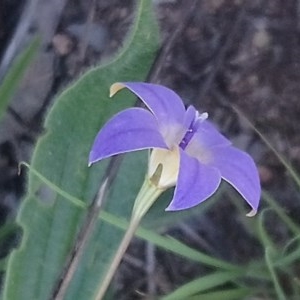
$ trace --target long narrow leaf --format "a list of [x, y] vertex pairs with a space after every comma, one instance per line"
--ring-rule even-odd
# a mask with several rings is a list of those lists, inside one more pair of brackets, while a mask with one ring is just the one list
[[[32, 161], [32, 166], [65, 191], [83, 200], [88, 205], [96, 195], [106, 162], [88, 168], [88, 155], [94, 138], [101, 127], [111, 116], [134, 103], [134, 97], [122, 92], [112, 101], [109, 97], [109, 86], [116, 81], [144, 80], [152, 63], [158, 47], [158, 29], [153, 14], [151, 1], [137, 1], [135, 19], [123, 47], [113, 60], [105, 65], [91, 69], [58, 97], [45, 122], [45, 135], [40, 138], [35, 149]], [[48, 299], [61, 272], [65, 259], [72, 247], [76, 236], [86, 212], [70, 203], [62, 200], [61, 196], [49, 189], [35, 176], [29, 176], [28, 191], [17, 219], [24, 232], [21, 246], [11, 255], [5, 280], [4, 299], [9, 300], [33, 299], [38, 300]], [[82, 300], [92, 299], [95, 288], [105, 272], [109, 259], [113, 255], [123, 233], [100, 222], [96, 226], [65, 297], [65, 300], [77, 299]], [[140, 160], [137, 156], [128, 156], [123, 167], [128, 170], [128, 174], [117, 179], [116, 190], [123, 190], [122, 199], [107, 202], [106, 208], [126, 218], [131, 210], [132, 194], [136, 193], [139, 187], [138, 179], [143, 178]]]
[[245, 297], [248, 296], [253, 295], [253, 291], [248, 290], [248, 289], [241, 288], [239, 289], [231, 289], [214, 292], [207, 293], [191, 297], [185, 300], [234, 300], [249, 299]]
[[[157, 246], [181, 256], [186, 258], [206, 265], [231, 271], [238, 271], [245, 270], [245, 268], [241, 268], [229, 263], [212, 257], [208, 255], [202, 253], [188, 246], [173, 238], [169, 237], [165, 237], [160, 235], [156, 233], [152, 230], [149, 230], [140, 226], [137, 231], [136, 235], [141, 238], [156, 245]], [[36, 170], [32, 167], [26, 163], [21, 163], [30, 169], [29, 170], [43, 182], [51, 189], [69, 201], [74, 205], [82, 209], [87, 209], [87, 204], [81, 200], [73, 196], [61, 189], [53, 183], [46, 178]], [[124, 231], [127, 229], [129, 222], [126, 220], [105, 211], [102, 211], [99, 217], [104, 221], [111, 225]]]
[[200, 293], [209, 289], [218, 287], [219, 286], [232, 281], [239, 277], [242, 274], [238, 272], [215, 272], [215, 273], [201, 277], [186, 284], [182, 286], [176, 290], [172, 293], [160, 299], [163, 300], [176, 300], [187, 299], [191, 296]]
[[271, 256], [271, 249], [267, 247], [265, 250], [265, 258], [267, 266], [271, 275], [271, 276], [278, 299], [281, 300], [287, 300], [287, 299], [279, 282], [274, 266]]
[[30, 43], [26, 49], [22, 52], [13, 64], [11, 68], [0, 86], [0, 121], [11, 99], [16, 89], [26, 70], [32, 61], [37, 51], [39, 44], [39, 38], [34, 38]]
[[264, 200], [268, 203], [273, 210], [277, 213], [280, 218], [293, 233], [293, 234], [298, 235], [300, 234], [300, 227], [292, 220], [276, 202], [272, 197], [270, 194], [265, 191], [263, 191], [262, 195]]

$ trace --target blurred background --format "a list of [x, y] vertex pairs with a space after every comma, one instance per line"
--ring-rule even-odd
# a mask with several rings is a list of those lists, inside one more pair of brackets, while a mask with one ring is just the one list
[[[176, 90], [187, 104], [194, 104], [199, 111], [207, 111], [210, 117], [224, 134], [233, 140], [235, 145], [251, 154], [257, 163], [263, 187], [271, 194], [290, 217], [299, 223], [300, 209], [298, 191], [276, 156], [262, 141], [252, 128], [234, 109], [235, 106], [246, 115], [260, 132], [264, 134], [275, 148], [298, 170], [300, 165], [300, 1], [296, 0], [197, 0], [152, 0], [160, 28], [162, 45], [177, 29], [181, 31], [172, 42], [162, 66], [157, 82]], [[12, 96], [0, 124], [0, 226], [14, 219], [26, 185], [26, 174], [18, 175], [18, 162], [29, 161], [37, 138], [43, 131], [43, 121], [48, 109], [53, 103], [54, 96], [91, 67], [107, 61], [121, 46], [132, 20], [135, 0], [0, 0], [0, 84], [4, 81], [16, 58], [29, 44], [35, 36], [39, 35], [39, 47]], [[166, 231], [189, 245], [222, 259], [241, 263], [260, 256], [262, 252], [260, 245], [244, 227], [245, 218], [231, 201], [233, 191], [231, 190], [201, 218], [194, 218], [170, 228]], [[141, 299], [144, 293], [151, 295], [166, 293], [204, 271], [199, 266], [137, 240], [132, 244], [117, 276], [117, 289], [122, 292], [119, 299]], [[275, 240], [280, 244], [288, 240], [288, 232], [275, 215], [268, 218], [267, 223]], [[0, 255], [4, 258], [16, 243], [15, 236], [8, 236], [0, 246]]]

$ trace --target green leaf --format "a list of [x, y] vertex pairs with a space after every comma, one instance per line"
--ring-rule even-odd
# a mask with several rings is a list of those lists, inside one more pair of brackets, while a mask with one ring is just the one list
[[[140, 226], [135, 234], [140, 238], [152, 243], [161, 248], [167, 251], [170, 251], [185, 258], [210, 266], [228, 271], [233, 271], [237, 272], [242, 270], [247, 272], [250, 277], [252, 267], [247, 266], [248, 270], [241, 266], [234, 265], [230, 263], [210, 256], [190, 247], [179, 241], [171, 237], [165, 236], [167, 237], [158, 234], [152, 230], [147, 229]], [[43, 182], [52, 190], [76, 206], [82, 209], [88, 208], [86, 203], [62, 190], [57, 186], [48, 180], [41, 174], [26, 163], [22, 163], [29, 168], [31, 172]], [[99, 217], [108, 224], [124, 231], [128, 228], [130, 222], [123, 218], [102, 210]], [[254, 270], [255, 276], [259, 275], [259, 279], [266, 279], [261, 273], [257, 274], [257, 270]]]
[[170, 211], [166, 213], [165, 209], [166, 209], [172, 198], [174, 190], [170, 189], [163, 193], [159, 199], [153, 205], [142, 221], [143, 226], [157, 230], [161, 230], [172, 225], [177, 224], [183, 220], [192, 218], [193, 217], [201, 218], [219, 199], [222, 194], [222, 188], [220, 188], [217, 193], [204, 202], [191, 209], [179, 211]]
[[277, 295], [277, 299], [282, 300], [286, 300], [287, 298], [285, 295], [283, 290], [278, 279], [278, 277], [276, 271], [274, 267], [273, 258], [274, 260], [276, 259], [272, 257], [273, 252], [271, 248], [267, 247], [265, 249], [265, 256], [266, 264], [269, 270], [274, 286], [275, 291]]
[[202, 292], [212, 288], [215, 288], [228, 282], [230, 282], [238, 278], [242, 274], [238, 272], [222, 272], [218, 271], [218, 272], [201, 277], [186, 284], [180, 287], [176, 290], [170, 294], [160, 299], [163, 300], [175, 300], [188, 299], [188, 297]]
[[282, 221], [291, 231], [296, 236], [298, 236], [300, 233], [300, 229], [299, 225], [292, 220], [286, 213], [284, 209], [282, 209], [282, 208], [269, 193], [265, 191], [263, 191], [262, 194], [263, 199], [269, 204], [270, 208], [271, 208], [277, 213], [279, 217]]
[[253, 296], [253, 290], [252, 292], [248, 289], [243, 288], [240, 288], [236, 289], [227, 289], [220, 291], [212, 292], [199, 295], [187, 298], [186, 300], [234, 300], [249, 299], [245, 297], [252, 294]]
[[258, 229], [258, 237], [263, 246], [272, 249], [273, 252], [277, 252], [276, 246], [272, 240], [270, 235], [268, 233], [267, 229], [264, 225], [264, 224], [266, 217], [267, 212], [270, 212], [270, 209], [265, 209], [259, 214], [258, 219], [257, 225]]
[[29, 45], [20, 55], [13, 64], [0, 87], [0, 121], [5, 111], [9, 102], [15, 91], [26, 70], [33, 59], [37, 51], [39, 44], [39, 38], [34, 38]]
[[[106, 165], [106, 160], [88, 169], [87, 164], [89, 151], [97, 132], [112, 115], [134, 103], [134, 97], [123, 91], [112, 100], [108, 98], [108, 86], [117, 81], [144, 80], [154, 58], [158, 43], [158, 30], [152, 14], [151, 0], [138, 1], [135, 20], [125, 44], [115, 59], [106, 65], [92, 69], [60, 95], [45, 121], [46, 133], [38, 141], [32, 160], [32, 166], [52, 182], [77, 198], [84, 199], [88, 205], [96, 195], [100, 180]], [[4, 296], [5, 300], [30, 299], [48, 299], [64, 263], [66, 256], [72, 246], [77, 232], [85, 215], [85, 211], [62, 199], [62, 197], [46, 186], [35, 176], [29, 175], [28, 191], [18, 216], [18, 221], [24, 231], [21, 247], [11, 255], [5, 281]], [[65, 299], [93, 299], [94, 291], [118, 245], [122, 232], [107, 225], [99, 222], [68, 290]], [[129, 172], [120, 171], [119, 178], [113, 193], [123, 190], [116, 202], [111, 196], [105, 208], [124, 217], [128, 216], [134, 199], [131, 195], [136, 194], [140, 184], [135, 178], [143, 178], [144, 169], [140, 168], [141, 152], [139, 160], [134, 154], [127, 156], [122, 169]]]
[[298, 246], [295, 250], [290, 253], [286, 254], [282, 257], [280, 257], [275, 261], [274, 262], [274, 266], [283, 269], [284, 269], [288, 266], [297, 263], [295, 262], [300, 260], [300, 246]]

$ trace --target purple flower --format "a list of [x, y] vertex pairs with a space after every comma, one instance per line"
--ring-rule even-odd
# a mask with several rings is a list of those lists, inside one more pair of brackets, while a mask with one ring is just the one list
[[248, 154], [232, 146], [230, 141], [217, 131], [215, 127], [207, 120], [207, 113], [199, 114], [192, 105], [186, 110], [180, 97], [173, 91], [163, 86], [146, 83], [128, 82], [126, 83], [116, 83], [111, 86], [111, 96], [123, 88], [127, 88], [142, 100], [149, 110], [142, 108], [130, 108], [120, 112], [108, 121], [98, 134], [94, 142], [89, 158], [90, 164], [116, 154], [145, 149], [153, 149], [149, 160], [148, 175], [150, 179], [160, 163], [162, 167], [162, 173], [157, 186], [162, 189], [166, 189], [172, 186], [176, 185], [173, 198], [166, 210], [178, 210], [190, 208], [202, 202], [214, 194], [223, 179], [229, 183], [236, 189], [252, 208], [251, 216], [257, 211], [261, 191], [258, 172], [253, 160]]

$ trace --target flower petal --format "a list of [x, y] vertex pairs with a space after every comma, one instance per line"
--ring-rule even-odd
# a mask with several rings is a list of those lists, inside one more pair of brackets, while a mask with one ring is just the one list
[[124, 87], [126, 87], [139, 97], [155, 116], [160, 124], [164, 124], [177, 123], [182, 124], [184, 119], [185, 112], [185, 108], [181, 99], [174, 91], [163, 86], [154, 84], [138, 82], [127, 82], [123, 83], [116, 83], [111, 86], [111, 95], [115, 94], [119, 90]]
[[222, 147], [222, 150], [226, 146], [230, 146], [231, 142], [225, 137], [220, 133], [218, 131], [209, 121], [205, 120], [199, 124], [199, 127], [187, 146], [186, 146], [185, 150], [189, 155], [197, 158], [201, 163], [205, 164], [209, 164], [212, 159], [211, 149], [215, 147]]
[[185, 113], [185, 116], [183, 125], [186, 130], [188, 130], [192, 122], [195, 120], [197, 111], [196, 110], [194, 107], [195, 106], [189, 105]]
[[221, 174], [222, 178], [232, 185], [242, 196], [252, 208], [255, 211], [257, 211], [261, 194], [261, 190], [259, 178], [258, 171], [254, 162], [252, 158], [246, 153], [234, 147], [221, 147], [212, 149], [212, 153], [213, 159], [211, 164], [219, 169]]
[[200, 124], [195, 135], [195, 137], [197, 137], [201, 144], [205, 145], [205, 147], [229, 146], [231, 143], [227, 138], [220, 133], [210, 121], [206, 120], [205, 120], [200, 123]]
[[221, 181], [221, 176], [218, 170], [212, 167], [201, 164], [198, 160], [188, 155], [180, 148], [180, 166], [178, 179], [173, 198], [170, 204], [167, 208], [168, 211], [175, 210], [180, 210], [190, 208], [202, 202], [211, 196], [217, 189]]
[[167, 147], [158, 129], [158, 126], [156, 120], [150, 112], [144, 109], [138, 108], [130, 108], [119, 113], [109, 120], [100, 131], [97, 136], [92, 147], [89, 158], [89, 164], [111, 156], [117, 154], [128, 152], [156, 147], [159, 148], [167, 148]]

